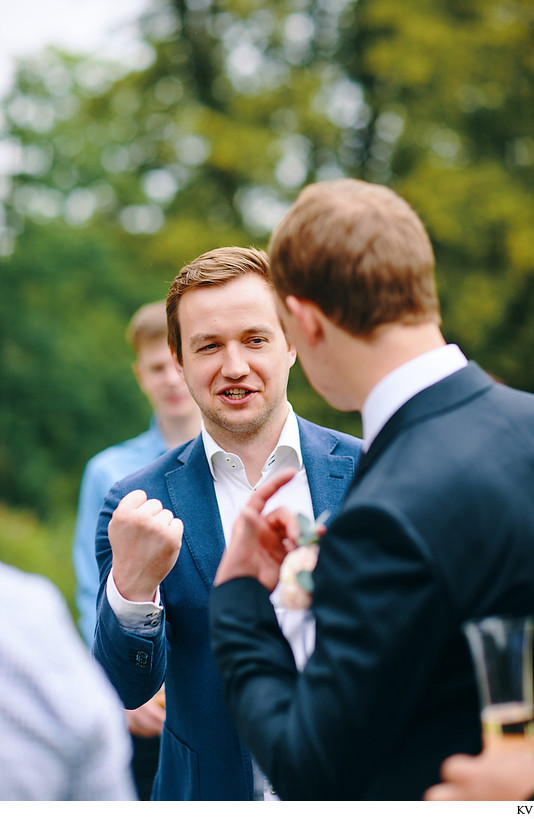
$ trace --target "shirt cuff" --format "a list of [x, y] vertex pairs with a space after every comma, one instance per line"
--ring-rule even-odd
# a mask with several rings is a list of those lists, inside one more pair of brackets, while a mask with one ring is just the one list
[[128, 600], [121, 595], [114, 582], [112, 571], [110, 571], [106, 586], [106, 593], [109, 604], [122, 628], [130, 632], [141, 632], [146, 635], [154, 635], [160, 627], [163, 616], [163, 608], [160, 604], [160, 591], [158, 587], [155, 601], [137, 602]]

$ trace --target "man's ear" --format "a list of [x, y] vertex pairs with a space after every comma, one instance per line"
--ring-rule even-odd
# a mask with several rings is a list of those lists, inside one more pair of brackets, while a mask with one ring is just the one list
[[299, 298], [293, 295], [285, 297], [285, 306], [289, 314], [293, 316], [298, 325], [300, 331], [309, 346], [314, 347], [324, 338], [324, 325], [323, 321], [324, 317], [320, 308], [311, 301]]
[[180, 376], [183, 377], [183, 368], [182, 364], [178, 360], [176, 352], [173, 348], [169, 346], [169, 347], [174, 364], [177, 371]]
[[288, 352], [290, 359], [290, 365], [288, 366], [292, 367], [294, 364], [297, 358], [297, 350], [294, 344], [289, 342], [288, 347]]

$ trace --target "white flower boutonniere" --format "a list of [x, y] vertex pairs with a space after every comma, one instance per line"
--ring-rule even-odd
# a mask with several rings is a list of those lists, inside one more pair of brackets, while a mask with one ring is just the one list
[[318, 559], [319, 551], [318, 540], [324, 529], [324, 523], [330, 515], [330, 511], [325, 511], [313, 523], [300, 513], [297, 517], [300, 527], [300, 532], [296, 549], [288, 553], [281, 565], [280, 574], [280, 603], [288, 609], [308, 609], [311, 605], [313, 590], [313, 573]]

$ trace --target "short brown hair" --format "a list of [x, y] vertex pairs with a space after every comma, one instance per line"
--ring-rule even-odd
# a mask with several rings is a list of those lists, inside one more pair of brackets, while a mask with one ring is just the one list
[[167, 328], [165, 302], [164, 300], [156, 302], [150, 303], [144, 305], [137, 310], [132, 317], [126, 329], [126, 339], [138, 354], [141, 346], [146, 342], [165, 341], [167, 337]]
[[419, 217], [403, 199], [387, 187], [352, 179], [343, 179], [329, 182], [311, 184], [304, 189], [272, 235], [269, 250], [273, 282], [281, 297], [292, 295], [315, 302], [327, 317], [354, 336], [369, 336], [378, 325], [390, 322], [417, 324], [429, 320], [442, 322], [434, 277], [434, 256], [430, 240]]
[[168, 343], [181, 363], [182, 351], [179, 320], [179, 303], [185, 292], [201, 287], [210, 286], [221, 286], [245, 274], [255, 274], [261, 276], [271, 288], [270, 268], [268, 256], [264, 251], [253, 248], [245, 248], [232, 246], [214, 249], [203, 254], [182, 268], [170, 286], [166, 303], [167, 315]]

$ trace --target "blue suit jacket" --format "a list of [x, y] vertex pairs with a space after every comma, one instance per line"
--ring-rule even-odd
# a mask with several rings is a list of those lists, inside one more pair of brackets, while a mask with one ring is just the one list
[[465, 620], [497, 614], [523, 615], [534, 611], [534, 397], [497, 384], [474, 363], [414, 396], [391, 417], [360, 462], [360, 469], [337, 518], [327, 527], [315, 573], [314, 611], [317, 627], [316, 649], [299, 676], [284, 645], [264, 589], [253, 578], [237, 578], [212, 590], [212, 633], [214, 653], [225, 682], [227, 702], [242, 736], [283, 800], [420, 800], [427, 787], [439, 781], [440, 763], [453, 752], [479, 753], [481, 730], [473, 667], [460, 626]]
[[[101, 583], [94, 652], [122, 698], [126, 708], [135, 708], [150, 698], [166, 680], [166, 720], [161, 743], [160, 762], [153, 797], [159, 800], [248, 800], [253, 798], [253, 776], [250, 756], [240, 740], [224, 705], [221, 680], [214, 663], [209, 638], [209, 595], [225, 544], [214, 488], [201, 437], [163, 455], [147, 468], [115, 484], [105, 500], [98, 524], [96, 550], [100, 569]], [[178, 561], [161, 586], [166, 621], [153, 638], [129, 633], [120, 627], [107, 601], [104, 587], [113, 560], [106, 530], [113, 510], [124, 495], [136, 488], [143, 488], [149, 497], [157, 498], [185, 523], [183, 542]], [[336, 513], [355, 473], [362, 443], [351, 436], [317, 426], [299, 418], [302, 455], [307, 474], [315, 517], [326, 509]]]

